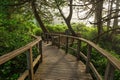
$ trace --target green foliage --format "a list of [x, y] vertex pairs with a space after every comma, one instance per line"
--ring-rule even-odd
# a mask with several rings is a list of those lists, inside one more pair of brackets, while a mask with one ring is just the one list
[[[111, 39], [110, 35], [111, 36], [109, 33], [107, 34], [102, 35], [100, 40], [98, 44], [98, 45], [107, 51], [112, 55], [118, 59], [120, 60], [120, 54], [117, 53], [120, 53], [120, 35], [118, 34], [113, 35]], [[93, 64], [97, 70], [100, 74], [102, 76], [104, 76], [106, 67], [107, 65], [107, 59], [101, 55], [94, 49], [92, 49], [91, 60]], [[75, 32], [80, 33], [82, 37], [90, 40], [94, 39], [97, 35], [96, 36], [97, 32], [96, 28], [92, 27], [87, 27], [86, 25], [82, 24], [72, 24], [72, 26], [75, 31]], [[83, 43], [82, 44], [81, 49], [83, 53], [87, 56], [87, 44]], [[120, 76], [118, 75], [120, 75], [120, 71], [116, 70], [115, 73], [115, 75], [114, 80], [120, 80]], [[70, 51], [74, 56], [76, 53], [72, 51]], [[75, 45], [76, 45], [75, 43], [73, 47], [76, 48]], [[106, 28], [104, 28], [104, 31], [106, 31]], [[82, 61], [85, 62], [85, 60]]]
[[[39, 33], [40, 32], [41, 32], [39, 28], [34, 24], [32, 20], [29, 20], [25, 21], [25, 16], [19, 14], [15, 14], [9, 13], [9, 15], [7, 14], [7, 10], [6, 12], [1, 12], [0, 15], [0, 35], [1, 33], [0, 38], [0, 56], [4, 55], [5, 54], [21, 47], [32, 41], [30, 34], [34, 34], [38, 35]], [[0, 80], [16, 80], [20, 75], [22, 73], [25, 71], [27, 65], [26, 60], [26, 53], [28, 52], [23, 53], [25, 54], [20, 55], [9, 61], [1, 65], [0, 66]], [[37, 53], [37, 51], [34, 47], [33, 49], [34, 57], [36, 57]]]
[[115, 69], [114, 80], [120, 80], [120, 71], [116, 70]]
[[47, 28], [49, 32], [64, 32], [66, 30], [66, 26], [64, 25], [46, 25]]
[[[29, 34], [31, 34], [40, 35], [42, 31], [41, 30], [40, 28], [36, 26], [33, 22], [34, 22], [33, 16], [31, 16], [31, 13], [29, 8], [25, 8], [28, 6], [21, 7], [23, 6], [19, 7], [11, 6], [6, 6], [8, 5], [16, 3], [16, 4], [20, 2], [21, 1], [15, 0], [2, 0], [4, 1], [0, 2], [0, 34], [3, 34], [1, 35], [0, 36], [0, 56], [4, 55], [5, 54], [21, 47], [32, 41], [32, 40]], [[27, 65], [26, 60], [26, 56], [27, 52], [25, 52], [21, 55], [20, 55], [13, 59], [5, 63], [0, 66], [0, 80], [16, 80], [20, 75], [22, 73], [25, 71]], [[46, 8], [49, 9], [46, 7], [42, 6], [41, 10], [42, 8], [44, 11], [39, 14], [41, 15], [45, 15], [41, 18], [47, 23], [48, 23], [52, 21], [52, 14], [50, 14], [46, 16], [46, 13], [50, 13], [50, 11], [49, 10], [45, 10]], [[50, 31], [64, 31], [65, 27], [63, 26], [62, 28], [59, 24], [58, 26], [50, 26]], [[37, 48], [35, 46], [33, 49], [33, 58], [35, 58], [38, 54]], [[49, 20], [48, 18], [49, 16]]]
[[[25, 27], [24, 25], [24, 27], [18, 25], [16, 25], [20, 27], [12, 28], [12, 30], [8, 28], [4, 27], [0, 27], [0, 34], [3, 34], [1, 35], [0, 36], [0, 56], [1, 56], [9, 52], [19, 48], [20, 47], [21, 47], [32, 41], [32, 40], [29, 34], [35, 34], [37, 33], [36, 29], [38, 30], [40, 30], [36, 27], [35, 29], [35, 26], [33, 27], [34, 26], [30, 27]], [[0, 67], [1, 72], [0, 70], [1, 77], [0, 75], [0, 80], [14, 80], [19, 77], [20, 73], [24, 72], [26, 68], [26, 57], [25, 52], [23, 56], [23, 54], [15, 58], [0, 66]], [[36, 49], [34, 47], [33, 49], [34, 56], [35, 58], [37, 54], [35, 53], [38, 53]], [[33, 33], [32, 31], [33, 28]]]
[[43, 31], [39, 28], [35, 28], [33, 31], [34, 35], [40, 36], [42, 32]]
[[[120, 34], [115, 35], [113, 38], [113, 42], [112, 40], [113, 44], [112, 42], [113, 46], [112, 49], [118, 54], [120, 55]], [[120, 57], [119, 56], [119, 58], [120, 58]]]
[[92, 55], [91, 57], [93, 59], [91, 60], [98, 72], [103, 76], [104, 76], [105, 71], [107, 63], [107, 59], [104, 57], [99, 53], [95, 50], [93, 48], [91, 56]]
[[97, 29], [91, 26], [92, 27], [86, 26], [86, 25], [82, 23], [77, 24], [73, 23], [75, 24], [72, 24], [72, 29], [73, 27], [74, 31], [81, 34], [81, 37], [91, 40], [95, 37], [97, 33]]
[[22, 44], [25, 44], [31, 41], [29, 36], [27, 34], [23, 34], [23, 32], [19, 33], [21, 32], [13, 32], [15, 33], [11, 32], [4, 30], [1, 31], [0, 29], [0, 33], [4, 35], [1, 35], [0, 36], [0, 45], [1, 47], [0, 52], [1, 54], [0, 55], [2, 55], [6, 53], [7, 52], [9, 52], [22, 46], [24, 45]]

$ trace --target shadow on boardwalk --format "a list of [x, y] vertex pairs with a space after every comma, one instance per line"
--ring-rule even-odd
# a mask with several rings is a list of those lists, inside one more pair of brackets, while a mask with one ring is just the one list
[[80, 61], [76, 61], [76, 58], [73, 56], [69, 54], [64, 54], [66, 53], [62, 50], [57, 48], [58, 47], [48, 45], [46, 46], [44, 46], [43, 49], [43, 62], [39, 65], [38, 69], [35, 74], [35, 80], [92, 80], [92, 76], [91, 78], [90, 74], [86, 74], [85, 71], [85, 65]]

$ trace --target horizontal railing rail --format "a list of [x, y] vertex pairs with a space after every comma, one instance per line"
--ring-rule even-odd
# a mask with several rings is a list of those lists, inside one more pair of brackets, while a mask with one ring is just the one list
[[[11, 52], [5, 54], [1, 56], [0, 57], [0, 65], [1, 65], [14, 58], [17, 57], [17, 56], [22, 54], [26, 51], [28, 51], [27, 56], [27, 62], [28, 66], [27, 64], [28, 70], [27, 70], [17, 79], [19, 80], [23, 80], [29, 75], [30, 80], [33, 80], [34, 78], [34, 73], [33, 69], [37, 63], [42, 61], [42, 42], [41, 37], [38, 37], [33, 35], [31, 36], [35, 38], [35, 40], [22, 47]], [[35, 45], [38, 49], [38, 52], [39, 54], [35, 60], [33, 62], [33, 58], [32, 54], [33, 56], [32, 51], [33, 53], [32, 49]]]
[[[56, 39], [57, 38], [58, 42], [56, 43], [59, 48], [61, 45], [61, 41], [63, 41], [61, 37], [66, 37], [65, 42], [65, 49], [66, 53], [68, 52], [69, 44], [69, 39], [73, 39], [77, 41], [77, 47], [76, 49], [72, 48], [71, 49], [75, 51], [76, 51], [78, 60], [80, 56], [81, 57], [86, 61], [86, 72], [89, 72], [91, 70], [94, 74], [97, 80], [101, 80], [103, 79], [102, 77], [98, 72], [91, 61], [92, 57], [91, 58], [92, 49], [98, 50], [96, 51], [100, 53], [100, 55], [101, 55], [107, 59], [107, 63], [108, 63], [106, 67], [104, 78], [104, 80], [115, 80], [113, 79], [114, 77], [114, 73], [116, 69], [120, 71], [120, 61], [109, 53], [103, 49], [99, 47], [99, 46], [92, 42], [83, 38], [76, 37], [67, 35], [59, 34], [49, 33], [44, 34], [51, 37], [45, 37], [48, 38], [54, 38], [54, 37], [54, 36], [59, 36], [57, 37], [55, 37]], [[82, 53], [81, 50], [81, 44], [82, 42], [86, 43], [88, 47], [88, 49], [87, 56]], [[55, 39], [45, 39], [48, 40], [52, 40], [53, 43], [55, 43]]]

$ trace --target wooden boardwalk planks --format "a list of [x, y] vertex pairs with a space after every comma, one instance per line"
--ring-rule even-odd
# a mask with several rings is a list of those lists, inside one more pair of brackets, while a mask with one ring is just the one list
[[35, 74], [35, 80], [92, 80], [92, 78], [90, 74], [86, 74], [85, 71], [85, 65], [80, 61], [76, 61], [76, 58], [73, 56], [69, 54], [64, 54], [66, 53], [62, 50], [57, 48], [58, 47], [48, 45], [44, 47], [43, 50], [43, 60], [42, 64], [39, 65], [38, 69]]

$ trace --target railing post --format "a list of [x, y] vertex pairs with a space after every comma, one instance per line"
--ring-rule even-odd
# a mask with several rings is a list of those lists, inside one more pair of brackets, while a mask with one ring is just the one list
[[66, 35], [66, 53], [68, 53], [68, 37]]
[[47, 42], [47, 35], [48, 34], [44, 33], [45, 42]]
[[78, 38], [77, 47], [77, 60], [80, 60], [80, 52], [81, 46], [81, 42]]
[[39, 51], [41, 52], [39, 52], [41, 56], [40, 61], [41, 63], [43, 59], [42, 50], [42, 39], [39, 43]]
[[52, 45], [54, 45], [54, 36], [50, 37], [52, 38]]
[[109, 61], [106, 68], [104, 80], [114, 80], [114, 73], [115, 69], [110, 63]]
[[88, 51], [87, 55], [86, 68], [86, 73], [88, 73], [90, 69], [89, 67], [91, 55], [92, 49], [92, 48], [88, 43]]
[[58, 48], [60, 48], [60, 36], [59, 34], [58, 41]]
[[31, 47], [28, 52], [27, 55], [27, 61], [29, 73], [29, 76], [30, 80], [34, 80], [33, 68], [33, 64], [32, 51], [32, 47]]
[[47, 45], [49, 42], [49, 35], [47, 33]]

